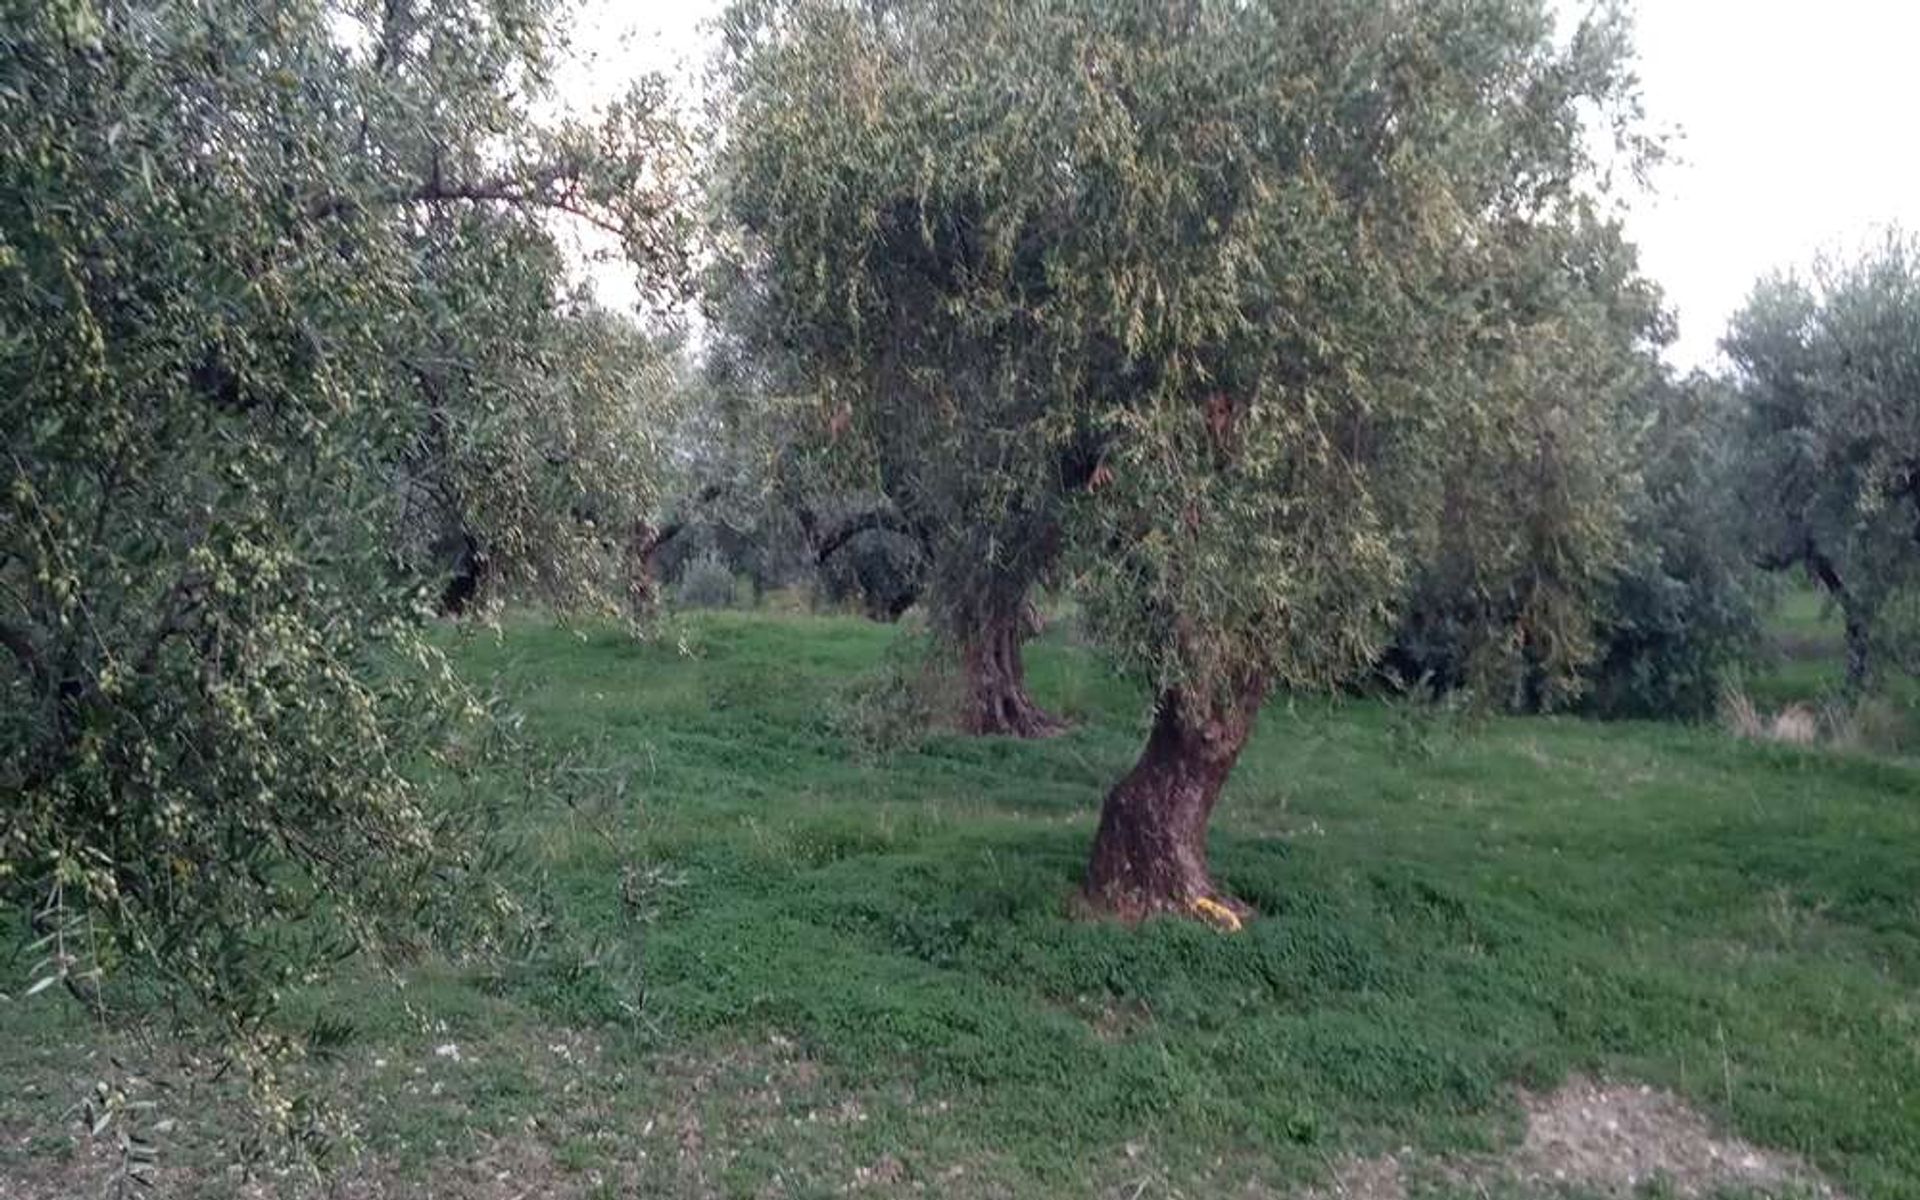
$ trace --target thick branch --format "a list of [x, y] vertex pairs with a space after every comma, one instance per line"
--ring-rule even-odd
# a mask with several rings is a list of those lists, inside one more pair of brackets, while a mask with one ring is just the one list
[[920, 540], [910, 523], [890, 509], [875, 508], [863, 511], [844, 520], [826, 535], [816, 540], [815, 547], [816, 561], [824, 563], [855, 537], [865, 532], [880, 531], [892, 532], [911, 539], [919, 544]]

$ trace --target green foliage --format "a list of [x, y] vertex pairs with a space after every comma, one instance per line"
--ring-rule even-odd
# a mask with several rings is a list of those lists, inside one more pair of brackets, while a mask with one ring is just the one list
[[676, 603], [683, 608], [732, 608], [736, 598], [736, 578], [730, 565], [722, 555], [707, 550], [682, 566], [675, 590]]
[[417, 328], [399, 338], [398, 363], [417, 396], [418, 416], [400, 466], [401, 508], [396, 535], [405, 570], [427, 577], [453, 569], [454, 580], [441, 595], [441, 608], [458, 612], [468, 604], [504, 596], [531, 596], [561, 608], [610, 610], [617, 595], [615, 541], [651, 511], [663, 468], [657, 435], [671, 420], [668, 357], [630, 320], [600, 308], [584, 295], [554, 296], [565, 266], [543, 222], [471, 210], [429, 215], [426, 232], [412, 248], [424, 267], [414, 298]]
[[[1130, 667], [1164, 683], [1237, 694], [1249, 676], [1302, 686], [1347, 679], [1378, 653], [1433, 504], [1432, 452], [1550, 420], [1550, 387], [1576, 388], [1612, 367], [1528, 306], [1561, 284], [1553, 255], [1586, 231], [1584, 113], [1605, 112], [1637, 150], [1621, 24], [1603, 14], [1558, 49], [1543, 4], [1396, 5], [1350, 0], [1283, 6], [920, 2], [877, 9], [825, 0], [741, 5], [729, 23], [734, 98], [720, 194], [780, 311], [871, 437], [864, 404], [883, 404], [886, 427], [936, 427], [911, 441], [940, 448], [992, 495], [967, 511], [1040, 516], [1065, 488], [1064, 549], [1094, 630]], [[1576, 546], [1582, 576], [1607, 559], [1618, 521], [1569, 494], [1557, 538]], [[1644, 290], [1605, 259], [1597, 304], [1631, 306]], [[1557, 676], [1590, 651], [1548, 646], [1543, 665]], [[1541, 620], [1576, 627], [1549, 597]], [[996, 536], [995, 553], [1021, 553], [1022, 541]], [[1531, 261], [1545, 283], [1511, 282]]]
[[741, 360], [731, 347], [735, 336], [713, 316], [708, 295], [709, 321], [703, 356], [698, 363], [683, 355], [675, 372], [676, 422], [670, 435], [663, 489], [668, 496], [659, 525], [663, 533], [654, 555], [657, 576], [673, 580], [687, 563], [705, 553], [720, 554], [752, 581], [756, 594], [809, 580], [817, 566], [806, 528], [789, 499], [801, 426], [788, 405], [771, 397], [772, 381]]
[[1645, 455], [1637, 475], [1643, 487], [1628, 525], [1629, 554], [1611, 582], [1600, 630], [1602, 655], [1592, 668], [1589, 704], [1594, 711], [1615, 716], [1703, 716], [1711, 713], [1729, 679], [1757, 653], [1761, 614], [1770, 596], [1752, 563], [1744, 531], [1748, 518], [1740, 503], [1739, 408], [1724, 383], [1699, 376], [1659, 387], [1658, 405], [1642, 441]]
[[1787, 276], [1764, 279], [1733, 322], [1725, 342], [1746, 411], [1743, 488], [1758, 559], [1769, 568], [1803, 568], [1834, 599], [1847, 623], [1850, 685], [1866, 684], [1887, 633], [1882, 615], [1913, 584], [1920, 559], [1920, 404], [1913, 381], [1920, 378], [1920, 246], [1896, 232], [1877, 250], [1851, 262], [1822, 264], [1811, 283]]
[[928, 654], [922, 638], [909, 635], [897, 639], [888, 649], [879, 667], [845, 680], [829, 698], [830, 727], [862, 762], [884, 762], [901, 753], [920, 751], [943, 723], [949, 726], [959, 707], [959, 685], [950, 664]]
[[633, 343], [604, 317], [556, 305], [561, 265], [542, 223], [551, 212], [575, 213], [620, 232], [650, 281], [669, 282], [673, 158], [650, 155], [676, 143], [645, 96], [614, 108], [601, 128], [538, 125], [530, 115], [549, 66], [549, 6], [512, 0], [427, 4], [8, 3], [0, 78], [0, 487], [0, 903], [35, 940], [27, 991], [63, 979], [94, 1006], [114, 1000], [110, 987], [151, 988], [229, 1041], [286, 1133], [305, 1120], [273, 1086], [273, 1058], [291, 1047], [269, 1019], [279, 994], [362, 945], [411, 946], [475, 892], [504, 913], [466, 816], [447, 814], [419, 784], [423, 770], [455, 769], [485, 752], [482, 711], [419, 631], [429, 585], [403, 552], [411, 492], [432, 478], [461, 492], [457, 508], [504, 566], [555, 582], [578, 573], [584, 541], [553, 506], [600, 502], [635, 483]]
[[[1649, 456], [1668, 452], [1646, 411], [1664, 392], [1654, 352], [1665, 339], [1665, 319], [1618, 228], [1582, 211], [1561, 226], [1510, 229], [1509, 258], [1485, 307], [1513, 322], [1505, 335], [1482, 346], [1471, 375], [1489, 402], [1448, 413], [1445, 427], [1455, 432], [1428, 452], [1440, 519], [1405, 523], [1424, 534], [1405, 614], [1384, 668], [1403, 683], [1422, 681], [1440, 691], [1464, 690], [1482, 704], [1524, 711], [1564, 707], [1585, 689], [1602, 641], [1606, 602], [1631, 557], [1648, 553], [1632, 521], [1647, 504], [1643, 467]], [[1433, 503], [1423, 491], [1414, 502]]]
[[924, 588], [925, 553], [885, 496], [875, 493], [870, 460], [824, 418], [804, 355], [785, 338], [768, 296], [737, 258], [721, 258], [706, 272], [701, 295], [708, 333], [699, 370], [682, 377], [686, 412], [675, 444], [680, 496], [671, 519], [683, 529], [659, 557], [665, 573], [706, 546], [721, 550], [753, 578], [757, 592], [807, 582], [815, 597], [836, 605], [857, 602], [874, 619], [892, 621], [918, 600]]
[[1499, 444], [1528, 448], [1525, 462], [1448, 464], [1447, 507], [1438, 543], [1428, 554], [1383, 671], [1397, 684], [1464, 695], [1484, 705], [1527, 712], [1577, 702], [1588, 711], [1614, 716], [1699, 717], [1712, 713], [1723, 687], [1756, 646], [1764, 590], [1751, 562], [1737, 490], [1738, 412], [1725, 386], [1701, 376], [1674, 384], [1629, 352], [1615, 388], [1576, 393], [1573, 402], [1554, 405], [1552, 433]]

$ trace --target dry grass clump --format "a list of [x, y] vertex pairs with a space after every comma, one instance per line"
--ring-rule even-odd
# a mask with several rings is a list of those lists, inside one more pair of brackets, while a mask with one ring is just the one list
[[1769, 716], [1765, 713], [1742, 691], [1731, 687], [1722, 696], [1720, 711], [1722, 725], [1735, 737], [1753, 741], [1766, 741], [1796, 745], [1814, 745], [1819, 739], [1821, 721], [1812, 709], [1802, 704], [1792, 704]]
[[1839, 750], [1894, 754], [1907, 749], [1911, 741], [1909, 722], [1898, 706], [1886, 699], [1872, 695], [1855, 699], [1830, 698], [1816, 705], [1795, 702], [1770, 713], [1762, 709], [1742, 690], [1730, 687], [1722, 695], [1719, 710], [1720, 724], [1730, 735], [1744, 740], [1799, 746], [1824, 746]]

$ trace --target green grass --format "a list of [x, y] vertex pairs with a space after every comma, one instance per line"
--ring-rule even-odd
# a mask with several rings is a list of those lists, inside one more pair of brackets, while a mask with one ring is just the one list
[[[395, 1178], [540, 1171], [561, 1194], [830, 1195], [852, 1184], [955, 1195], [1200, 1195], [1313, 1182], [1336, 1160], [1406, 1147], [1429, 1159], [1497, 1152], [1517, 1135], [1514, 1084], [1546, 1089], [1575, 1071], [1667, 1086], [1744, 1138], [1801, 1155], [1860, 1197], [1920, 1198], [1920, 769], [1874, 757], [1738, 743], [1709, 728], [1525, 718], [1461, 727], [1412, 709], [1311, 699], [1271, 705], [1215, 819], [1215, 871], [1263, 915], [1238, 937], [1177, 920], [1131, 929], [1070, 919], [1066, 912], [1104, 787], [1131, 761], [1143, 729], [1143, 696], [1060, 636], [1030, 654], [1038, 697], [1077, 722], [1072, 734], [1040, 745], [942, 736], [878, 758], [850, 741], [843, 712], [896, 633], [854, 620], [721, 612], [655, 645], [528, 620], [456, 642], [457, 658], [525, 712], [528, 737], [569, 751], [565, 787], [529, 798], [518, 825], [558, 923], [550, 945], [497, 973], [422, 968], [401, 1001], [352, 983], [295, 998], [294, 1014], [352, 1018], [339, 1087], [361, 1103], [367, 1141]], [[61, 1007], [0, 1007], [0, 1072], [35, 1088], [0, 1097], [0, 1180], [73, 1148], [41, 1139], [62, 1086], [90, 1076], [61, 1057], [86, 1031]]]
[[[1846, 684], [1844, 622], [1824, 595], [1803, 579], [1784, 588], [1767, 620], [1757, 662], [1737, 685], [1765, 715], [1795, 706], [1807, 708], [1820, 718], [1824, 738], [1891, 756], [1920, 758], [1920, 680], [1912, 674], [1911, 632], [1888, 631], [1880, 650], [1876, 676], [1865, 695], [1851, 695]], [[1896, 626], [1910, 619], [1900, 614], [1889, 621]]]
[[1793, 703], [1816, 704], [1842, 693], [1845, 683], [1843, 623], [1837, 611], [1833, 610], [1823, 593], [1801, 579], [1782, 590], [1768, 618], [1758, 668], [1745, 683], [1755, 702], [1775, 709]]

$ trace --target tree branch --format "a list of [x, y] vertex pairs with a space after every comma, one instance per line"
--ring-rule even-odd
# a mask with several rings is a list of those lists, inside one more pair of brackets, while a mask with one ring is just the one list
[[322, 198], [310, 208], [310, 216], [316, 220], [363, 211], [374, 204], [395, 205], [469, 203], [500, 203], [523, 208], [542, 208], [572, 216], [602, 230], [623, 238], [630, 232], [624, 224], [584, 206], [570, 188], [560, 193], [552, 190], [557, 184], [578, 184], [578, 173], [570, 168], [558, 166], [547, 168], [526, 180], [496, 179], [464, 182], [443, 180], [437, 158], [430, 178], [417, 186], [390, 189], [370, 197], [331, 196]]
[[855, 537], [862, 533], [876, 531], [892, 532], [908, 538], [920, 546], [920, 540], [911, 524], [891, 509], [873, 508], [856, 514], [846, 519], [825, 536], [817, 541], [815, 547], [816, 560], [823, 564]]

